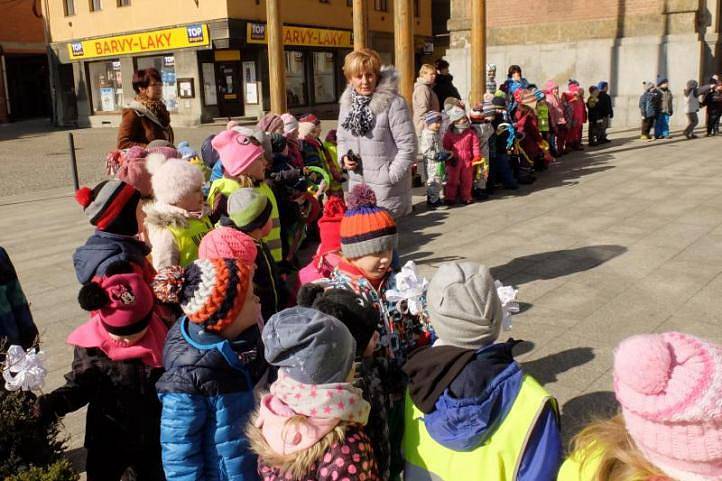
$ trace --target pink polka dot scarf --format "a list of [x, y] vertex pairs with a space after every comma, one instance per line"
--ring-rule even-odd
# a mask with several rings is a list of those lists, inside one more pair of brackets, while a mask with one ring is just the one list
[[[312, 446], [332, 430], [342, 421], [366, 425], [371, 405], [363, 399], [361, 390], [348, 383], [336, 383], [316, 385], [304, 384], [296, 381], [281, 370], [277, 381], [272, 384], [270, 392], [261, 399], [259, 414], [256, 423], [270, 447], [279, 454], [289, 454], [307, 449]], [[306, 416], [306, 422], [288, 425], [287, 420], [298, 415]]]

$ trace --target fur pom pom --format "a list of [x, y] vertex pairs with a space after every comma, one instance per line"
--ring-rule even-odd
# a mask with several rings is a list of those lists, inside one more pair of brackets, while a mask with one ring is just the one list
[[366, 207], [376, 207], [376, 202], [377, 202], [375, 194], [371, 188], [366, 184], [360, 184], [355, 186], [348, 195], [347, 202], [348, 209], [354, 210]]
[[183, 289], [185, 272], [183, 268], [178, 265], [162, 267], [155, 277], [151, 284], [152, 289], [156, 298], [163, 303], [180, 304], [180, 296]]
[[75, 192], [75, 199], [84, 209], [88, 207], [92, 201], [92, 190], [87, 187], [83, 187]]
[[78, 301], [82, 309], [89, 311], [93, 311], [101, 308], [109, 304], [110, 300], [105, 290], [98, 284], [94, 282], [91, 282], [80, 289], [78, 296]]
[[166, 161], [166, 157], [160, 153], [151, 153], [146, 158], [146, 169], [151, 175], [155, 174]]
[[342, 217], [346, 210], [346, 205], [342, 197], [336, 196], [335, 195], [329, 197], [324, 204], [323, 211], [323, 216], [327, 218], [338, 218]]

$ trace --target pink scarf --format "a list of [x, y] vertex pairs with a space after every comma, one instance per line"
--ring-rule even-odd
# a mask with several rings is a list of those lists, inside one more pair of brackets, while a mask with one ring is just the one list
[[168, 329], [154, 310], [146, 333], [137, 343], [129, 345], [111, 338], [96, 315], [91, 315], [90, 320], [75, 329], [67, 338], [67, 343], [73, 345], [86, 348], [97, 348], [101, 350], [113, 361], [123, 361], [133, 359], [140, 359], [147, 365], [154, 368], [162, 367], [162, 355]]
[[[366, 425], [371, 405], [362, 398], [362, 391], [348, 383], [335, 383], [316, 385], [303, 384], [294, 380], [281, 370], [277, 381], [272, 384], [270, 392], [262, 398], [256, 425], [261, 430], [266, 441], [273, 450], [281, 455], [290, 454], [307, 449], [315, 444], [338, 425], [342, 421]], [[297, 414], [305, 417], [304, 422], [291, 425], [287, 424], [288, 420]]]

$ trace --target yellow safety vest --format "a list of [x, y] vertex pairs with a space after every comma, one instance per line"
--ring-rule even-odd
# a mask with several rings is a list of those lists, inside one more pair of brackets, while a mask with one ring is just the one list
[[[268, 236], [263, 238], [269, 249], [275, 262], [281, 262], [283, 259], [280, 218], [277, 201], [273, 192], [269, 185], [265, 182], [261, 182], [259, 186], [253, 187], [257, 192], [264, 195], [268, 198], [272, 205], [271, 220], [272, 218], [272, 229]], [[207, 201], [209, 206], [213, 207], [217, 195], [222, 195], [228, 198], [232, 193], [241, 188], [240, 184], [236, 180], [225, 178], [221, 178], [213, 182], [209, 192]]]
[[168, 226], [168, 229], [173, 235], [179, 251], [179, 262], [182, 267], [186, 267], [198, 258], [198, 248], [202, 239], [207, 233], [214, 228], [208, 217], [205, 216], [200, 219], [189, 219], [185, 227]]
[[427, 432], [423, 418], [424, 414], [415, 406], [407, 392], [405, 411], [404, 453], [406, 461], [405, 481], [459, 481], [463, 480], [496, 481], [516, 481], [521, 462], [529, 439], [537, 422], [548, 402], [556, 409], [556, 401], [532, 376], [524, 375], [520, 390], [507, 416], [493, 434], [483, 444], [471, 451], [453, 451], [436, 442]]
[[576, 452], [571, 454], [567, 460], [562, 465], [558, 474], [557, 481], [593, 481], [600, 465], [601, 459], [601, 451], [587, 456], [583, 453]]
[[280, 218], [276, 198], [270, 186], [266, 182], [262, 182], [256, 188], [258, 192], [266, 196], [270, 201], [272, 205], [271, 220], [272, 218], [272, 229], [269, 234], [265, 237], [263, 239], [270, 251], [275, 262], [281, 262], [283, 259]]

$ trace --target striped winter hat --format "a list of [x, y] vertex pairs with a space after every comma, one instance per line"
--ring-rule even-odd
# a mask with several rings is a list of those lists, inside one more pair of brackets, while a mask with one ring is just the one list
[[341, 222], [340, 229], [342, 253], [344, 257], [352, 259], [378, 253], [396, 248], [398, 239], [396, 223], [389, 211], [376, 205], [376, 196], [369, 186], [365, 184], [355, 186], [349, 194], [347, 200], [347, 210]]
[[118, 226], [121, 224], [131, 226], [135, 223], [135, 230], [132, 234], [137, 233], [136, 209], [141, 194], [133, 186], [120, 180], [114, 179], [99, 183], [92, 189], [84, 186], [75, 192], [76, 201], [81, 205], [91, 224], [104, 231], [114, 225]]
[[156, 297], [163, 302], [178, 303], [185, 314], [191, 322], [202, 325], [209, 331], [219, 332], [234, 322], [243, 308], [249, 289], [252, 285], [254, 267], [234, 259], [198, 259], [183, 270], [178, 266], [170, 266], [160, 270], [152, 285]]

